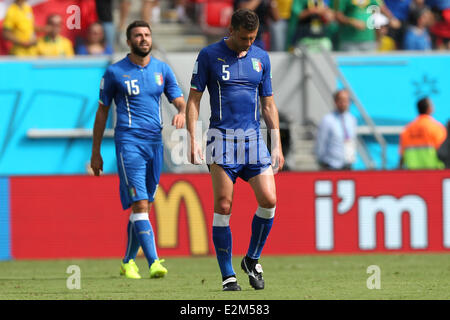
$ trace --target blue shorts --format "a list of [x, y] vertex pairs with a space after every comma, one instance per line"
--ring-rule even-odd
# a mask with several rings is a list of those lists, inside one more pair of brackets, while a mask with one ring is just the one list
[[211, 164], [215, 163], [223, 169], [234, 183], [238, 177], [246, 181], [253, 177], [258, 175], [265, 171], [271, 164], [271, 158], [266, 145], [261, 136], [254, 138], [248, 138], [238, 141], [236, 138], [232, 139], [228, 139], [224, 138], [221, 143], [214, 142], [214, 139], [208, 139], [206, 154], [206, 161], [209, 169]]
[[135, 202], [141, 200], [147, 200], [152, 203], [158, 186], [163, 164], [163, 143], [129, 143], [131, 142], [121, 143], [116, 141], [116, 154], [119, 178], [120, 178], [120, 197], [123, 209], [127, 209]]

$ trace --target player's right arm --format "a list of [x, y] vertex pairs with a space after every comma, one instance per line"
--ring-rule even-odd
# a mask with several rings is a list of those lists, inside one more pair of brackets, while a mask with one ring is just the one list
[[97, 110], [94, 124], [93, 133], [93, 138], [91, 160], [91, 167], [93, 171], [95, 176], [99, 176], [103, 168], [103, 160], [101, 156], [101, 144], [108, 117], [109, 110], [112, 103], [113, 98], [115, 94], [115, 86], [114, 75], [110, 68], [108, 68], [105, 73], [100, 83], [99, 106]]
[[206, 47], [200, 51], [200, 52], [194, 65], [191, 81], [191, 87], [186, 106], [186, 125], [188, 132], [188, 141], [189, 145], [188, 148], [189, 152], [188, 159], [192, 164], [201, 164], [202, 160], [204, 159], [201, 145], [201, 141], [197, 141], [195, 133], [196, 131], [196, 124], [199, 117], [200, 103], [203, 93], [206, 87], [209, 71], [208, 55]]
[[104, 132], [108, 116], [109, 108], [111, 108], [100, 103], [99, 102], [99, 106], [97, 110], [94, 124], [93, 133], [93, 141], [91, 159], [91, 167], [93, 171], [95, 176], [99, 176], [103, 168], [103, 161], [100, 150]]
[[201, 99], [203, 92], [192, 89], [191, 88], [186, 106], [186, 124], [188, 133], [189, 153], [189, 161], [193, 164], [200, 164], [203, 159], [201, 144], [195, 139], [196, 125], [199, 116], [200, 104]]

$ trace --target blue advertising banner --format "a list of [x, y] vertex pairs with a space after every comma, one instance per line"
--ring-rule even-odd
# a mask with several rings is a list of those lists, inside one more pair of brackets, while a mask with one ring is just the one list
[[[27, 134], [30, 129], [92, 129], [98, 104], [98, 93], [101, 78], [109, 62], [107, 58], [97, 59], [78, 59], [68, 60], [16, 60], [0, 61], [0, 102], [1, 115], [0, 120], [0, 175], [47, 174], [86, 174], [86, 166], [89, 161], [92, 139], [88, 138], [30, 138]], [[105, 139], [102, 145], [102, 151], [105, 155], [104, 172], [116, 172], [114, 145], [112, 139]], [[108, 127], [113, 127], [109, 122]]]
[[[425, 53], [421, 55], [407, 55], [341, 56], [337, 56], [337, 64], [359, 100], [377, 125], [382, 126], [393, 126], [402, 127], [416, 118], [418, 114], [416, 105], [419, 99], [429, 96], [434, 106], [433, 117], [444, 125], [450, 120], [450, 76], [450, 55], [433, 53], [429, 55]], [[387, 169], [396, 169], [399, 163], [398, 135], [387, 135]], [[369, 146], [371, 155], [377, 164], [377, 168], [381, 168], [381, 149], [377, 142], [371, 136], [364, 139]], [[359, 125], [366, 125], [356, 107], [352, 106], [351, 111], [358, 119]], [[355, 165], [355, 169], [366, 169], [360, 159]]]

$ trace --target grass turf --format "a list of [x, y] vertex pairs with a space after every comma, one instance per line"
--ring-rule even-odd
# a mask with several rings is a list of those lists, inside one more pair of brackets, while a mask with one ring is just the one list
[[[255, 291], [248, 283], [248, 277], [240, 268], [241, 257], [235, 257], [233, 263], [242, 292], [222, 292], [220, 272], [215, 257], [195, 257], [189, 258], [169, 257], [164, 264], [170, 272], [163, 279], [148, 279], [148, 268], [143, 258], [138, 258], [137, 262], [143, 279], [132, 280], [119, 276], [120, 259], [35, 260], [5, 261], [0, 262], [0, 300], [81, 299], [126, 299], [185, 300], [260, 300], [271, 299], [275, 300], [372, 299], [450, 299], [450, 256], [446, 254], [403, 254], [399, 255], [349, 255], [345, 256], [329, 255], [305, 256], [264, 256], [260, 261], [263, 267], [266, 286], [264, 290]], [[69, 265], [78, 265], [81, 271], [81, 289], [68, 289], [66, 285], [69, 275], [66, 271]], [[381, 289], [368, 289], [366, 283], [371, 274], [366, 273], [369, 265], [378, 265], [381, 271]]]

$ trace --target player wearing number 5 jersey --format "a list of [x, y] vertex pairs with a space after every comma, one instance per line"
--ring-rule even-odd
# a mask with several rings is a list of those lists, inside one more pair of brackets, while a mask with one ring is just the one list
[[[258, 261], [274, 220], [276, 200], [274, 172], [282, 169], [284, 161], [280, 141], [278, 112], [273, 98], [269, 55], [265, 51], [253, 45], [258, 31], [259, 23], [258, 17], [252, 10], [240, 9], [233, 14], [231, 21], [230, 36], [201, 50], [195, 63], [191, 83], [191, 88], [187, 104], [187, 128], [190, 134], [190, 161], [195, 164], [199, 164], [203, 156], [199, 143], [195, 141], [196, 123], [198, 118], [201, 98], [204, 90], [209, 89], [211, 113], [206, 154], [212, 180], [214, 199], [214, 211], [212, 237], [222, 277], [222, 287], [224, 291], [236, 291], [240, 290], [232, 264], [232, 241], [230, 221], [234, 183], [238, 176], [248, 182], [254, 191], [258, 206], [252, 221], [250, 242], [246, 256], [241, 260], [241, 268], [248, 274], [250, 285], [255, 289], [264, 289], [264, 282], [261, 265]], [[260, 127], [260, 105], [263, 117], [272, 137], [272, 150], [271, 156], [261, 136]]]
[[177, 129], [185, 125], [185, 101], [172, 71], [168, 65], [151, 56], [152, 41], [150, 25], [143, 21], [135, 21], [127, 27], [127, 42], [131, 51], [124, 59], [108, 67], [101, 81], [99, 105], [95, 120], [91, 164], [95, 175], [99, 175], [103, 165], [100, 148], [109, 109], [113, 100], [116, 104], [117, 120], [115, 127], [115, 140], [117, 164], [120, 181], [120, 197], [123, 209], [132, 208], [127, 229], [128, 238], [125, 256], [119, 272], [129, 278], [141, 278], [134, 260], [141, 245], [149, 265], [151, 278], [162, 277], [168, 272], [162, 265], [157, 254], [153, 231], [148, 216], [157, 188], [163, 164], [162, 124], [161, 97], [163, 93], [178, 110], [178, 114], [174, 116], [172, 123]]

